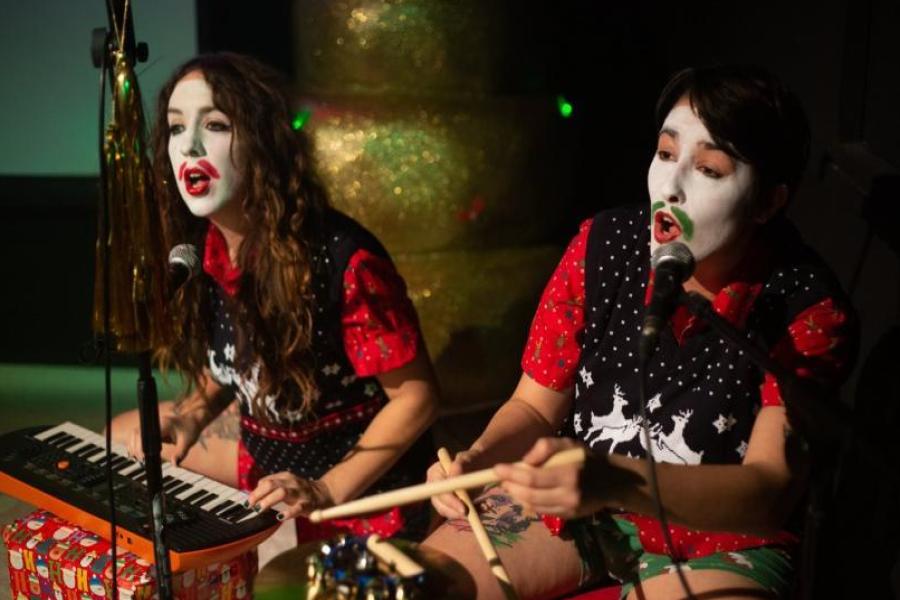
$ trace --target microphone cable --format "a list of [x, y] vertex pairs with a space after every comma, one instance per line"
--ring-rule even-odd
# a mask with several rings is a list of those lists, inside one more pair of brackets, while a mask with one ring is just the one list
[[107, 32], [100, 63], [99, 135], [100, 179], [100, 223], [98, 234], [100, 242], [101, 263], [102, 267], [103, 319], [104, 328], [103, 341], [105, 404], [105, 434], [106, 472], [110, 514], [110, 548], [112, 571], [111, 598], [118, 598], [117, 547], [117, 516], [112, 461], [112, 417], [111, 350], [112, 346], [111, 319], [110, 261], [108, 240], [109, 232], [109, 205], [107, 193], [108, 174], [104, 151], [105, 131], [105, 117], [107, 60], [109, 47], [109, 34]]
[[642, 434], [646, 448], [649, 470], [650, 488], [655, 507], [656, 515], [661, 526], [663, 538], [667, 553], [673, 564], [687, 600], [696, 600], [685, 576], [679, 560], [676, 556], [665, 509], [662, 502], [656, 467], [656, 461], [654, 456], [648, 415], [646, 406], [647, 402], [647, 364], [654, 348], [648, 348], [647, 352], [643, 353], [639, 359], [639, 410], [642, 428]]

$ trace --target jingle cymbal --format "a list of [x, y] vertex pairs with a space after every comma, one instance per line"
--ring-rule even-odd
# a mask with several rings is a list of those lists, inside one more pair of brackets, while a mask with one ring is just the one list
[[[306, 599], [307, 583], [306, 559], [318, 550], [320, 543], [315, 542], [298, 546], [279, 555], [261, 569], [254, 583], [254, 597], [258, 600], [302, 600]], [[425, 599], [461, 600], [474, 597], [475, 586], [469, 574], [460, 564], [448, 556], [432, 548], [422, 547], [412, 542], [401, 540], [389, 540], [426, 569]]]

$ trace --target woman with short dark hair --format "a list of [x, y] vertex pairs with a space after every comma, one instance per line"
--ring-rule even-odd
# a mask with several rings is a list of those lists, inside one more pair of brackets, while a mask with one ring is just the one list
[[[655, 281], [649, 258], [658, 247], [677, 242], [689, 248], [697, 267], [683, 287], [708, 299], [716, 312], [796, 374], [834, 389], [852, 366], [857, 332], [851, 306], [832, 275], [784, 217], [783, 209], [800, 178], [810, 146], [808, 126], [798, 101], [772, 75], [751, 67], [712, 67], [682, 70], [665, 87], [658, 104], [659, 135], [648, 173], [648, 200], [644, 205], [603, 211], [582, 225], [547, 285], [534, 318], [522, 360], [523, 373], [517, 387], [470, 449], [457, 456], [451, 474], [495, 465], [502, 484], [483, 495], [484, 519], [504, 543], [499, 552], [522, 598], [550, 597], [614, 577], [626, 598], [684, 598], [675, 561], [695, 595], [715, 598], [785, 597], [791, 587], [798, 532], [794, 518], [805, 489], [808, 459], [791, 428], [778, 382], [681, 306], [659, 334], [658, 345], [647, 363], [646, 424], [640, 410], [639, 347], [646, 300]], [[435, 509], [450, 520], [425, 542], [451, 555], [472, 573], [479, 597], [502, 597], [463, 522], [463, 505], [451, 495], [433, 498]], [[555, 452], [578, 444], [590, 449], [584, 469], [573, 466], [534, 471]], [[656, 460], [661, 499], [670, 523], [671, 547], [665, 540], [649, 484], [648, 450]], [[438, 464], [429, 469], [430, 481], [445, 477]], [[522, 459], [527, 466], [500, 464]], [[649, 428], [649, 448], [641, 430]]]

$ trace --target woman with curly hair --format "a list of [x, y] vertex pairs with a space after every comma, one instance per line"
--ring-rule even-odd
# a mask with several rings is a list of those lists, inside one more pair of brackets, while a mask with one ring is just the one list
[[[198, 56], [179, 67], [160, 93], [153, 139], [155, 185], [166, 247], [188, 242], [201, 249], [203, 273], [179, 290], [172, 301], [172, 342], [156, 352], [162, 365], [176, 368], [191, 385], [185, 397], [159, 408], [164, 458], [249, 492], [248, 505], [260, 511], [278, 505], [280, 519], [290, 518], [370, 492], [410, 485], [422, 477], [430, 451], [409, 451], [434, 420], [438, 392], [416, 317], [402, 280], [381, 244], [357, 222], [331, 208], [314, 176], [304, 133], [293, 129], [290, 100], [277, 73], [250, 57], [224, 53]], [[357, 533], [375, 531], [387, 536], [412, 525], [409, 514], [394, 510], [377, 517], [342, 524]], [[137, 416], [134, 412], [119, 416], [113, 424], [114, 436], [136, 455], [141, 453]]]

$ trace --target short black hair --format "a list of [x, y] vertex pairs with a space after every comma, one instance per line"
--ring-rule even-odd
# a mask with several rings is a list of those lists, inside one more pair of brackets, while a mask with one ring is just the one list
[[758, 186], [764, 190], [784, 183], [792, 194], [800, 181], [809, 158], [810, 134], [808, 119], [798, 98], [771, 73], [758, 66], [740, 65], [723, 66], [718, 65], [684, 69], [673, 76], [662, 91], [656, 106], [657, 127], [661, 127], [667, 115], [680, 98], [687, 96], [691, 105], [710, 133], [714, 142], [735, 157], [753, 166], [758, 177]]

